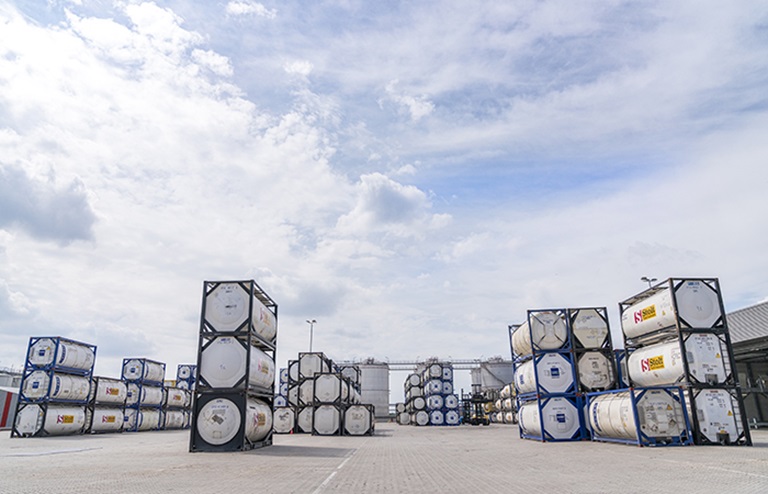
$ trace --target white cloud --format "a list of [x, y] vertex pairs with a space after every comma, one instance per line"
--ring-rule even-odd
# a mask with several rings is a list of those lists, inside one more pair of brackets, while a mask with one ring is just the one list
[[405, 110], [413, 121], [418, 121], [425, 117], [430, 115], [434, 110], [435, 106], [425, 95], [418, 95], [414, 96], [398, 90], [398, 80], [393, 80], [386, 85], [385, 89], [388, 99], [395, 103]]
[[[0, 279], [0, 361], [20, 364], [28, 335], [57, 333], [100, 344], [99, 373], [114, 376], [122, 352], [175, 363], [194, 361], [202, 279], [255, 278], [280, 305], [279, 359], [283, 362], [308, 346], [306, 318], [316, 317], [315, 345], [341, 358], [375, 356], [397, 359], [440, 354], [463, 358], [506, 353], [506, 324], [519, 320], [528, 308], [570, 305], [605, 305], [615, 319], [617, 302], [643, 288], [640, 276], [720, 276], [729, 310], [765, 298], [765, 212], [766, 46], [762, 41], [765, 14], [741, 3], [702, 9], [698, 2], [649, 7], [630, 2], [528, 2], [472, 4], [447, 0], [438, 8], [408, 1], [383, 10], [363, 1], [336, 9], [325, 3], [281, 4], [280, 19], [255, 27], [246, 15], [262, 15], [252, 2], [224, 17], [221, 5], [130, 3], [49, 6], [45, 14], [4, 2], [0, 8], [0, 153], [3, 170], [24, 170], [3, 198], [17, 209], [0, 208]], [[35, 201], [28, 205], [15, 194], [25, 189]], [[68, 228], [50, 226], [58, 213]]]
[[384, 232], [399, 236], [421, 235], [429, 225], [433, 217], [429, 212], [431, 204], [426, 194], [415, 186], [405, 185], [395, 181], [380, 173], [373, 173], [362, 176], [357, 187], [357, 202], [353, 210], [340, 218], [337, 225], [340, 231], [345, 233], [360, 232], [358, 233]]
[[267, 9], [263, 4], [249, 1], [229, 1], [226, 6], [226, 12], [230, 15], [251, 15], [251, 14], [267, 18], [268, 19], [275, 19], [277, 15], [277, 11], [274, 9]]

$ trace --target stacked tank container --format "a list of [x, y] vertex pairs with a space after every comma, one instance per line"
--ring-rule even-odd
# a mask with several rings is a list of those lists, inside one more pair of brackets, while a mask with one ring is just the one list
[[11, 437], [23, 437], [77, 434], [83, 433], [86, 423], [86, 407], [89, 400], [92, 375], [96, 352], [96, 346], [61, 337], [31, 337], [29, 343]]
[[405, 398], [404, 411], [398, 417], [398, 423], [404, 425], [414, 425], [423, 426], [429, 424], [429, 414], [426, 409], [426, 400], [424, 394], [424, 389], [422, 383], [422, 376], [420, 372], [415, 372], [408, 375], [404, 382], [404, 388]]
[[[330, 373], [334, 367], [333, 361], [321, 352], [299, 352], [297, 361], [293, 364], [293, 374], [297, 376], [297, 380], [289, 387], [289, 401], [296, 403], [296, 428], [295, 432], [313, 434], [315, 404], [314, 394], [315, 386], [315, 374]], [[291, 367], [289, 363], [289, 378], [291, 373]]]
[[521, 438], [545, 441], [567, 441], [582, 440], [584, 433], [582, 414], [582, 400], [579, 392], [568, 309], [547, 309], [543, 310], [528, 310], [526, 319], [522, 324], [509, 326], [517, 397], [518, 423]]
[[453, 388], [453, 366], [449, 363], [436, 361], [426, 362], [421, 374], [421, 379], [427, 411], [429, 415], [429, 424], [435, 426], [455, 426], [461, 424], [461, 414], [460, 401]]
[[495, 411], [492, 421], [496, 423], [507, 424], [517, 424], [517, 414], [516, 389], [514, 383], [511, 383], [504, 386], [497, 395], [498, 397], [494, 402], [493, 408]]
[[694, 443], [698, 445], [717, 444], [751, 445], [751, 438], [733, 356], [733, 352], [719, 282], [716, 278], [670, 278], [620, 303], [622, 329], [624, 337], [629, 382], [633, 386], [683, 386], [692, 427]]
[[272, 430], [277, 330], [277, 304], [252, 280], [240, 281], [204, 281], [203, 288], [195, 390], [192, 411], [190, 442], [190, 452], [241, 451], [272, 445]]
[[190, 427], [191, 421], [191, 415], [192, 393], [188, 388], [183, 388], [178, 386], [164, 388], [164, 397], [161, 420], [161, 428], [165, 430], [176, 429], [185, 429]]
[[162, 429], [162, 410], [164, 398], [164, 384], [166, 369], [166, 364], [145, 358], [124, 358], [122, 368], [122, 380], [127, 384], [127, 395], [126, 399], [123, 430], [127, 432], [136, 432]]
[[176, 383], [176, 387], [192, 391], [195, 389], [196, 369], [196, 364], [180, 364], [177, 366]]
[[114, 433], [123, 431], [125, 415], [125, 404], [128, 392], [128, 384], [121, 379], [97, 376], [92, 379], [89, 403], [86, 412], [86, 421], [84, 432], [89, 433]]
[[584, 393], [608, 390], [618, 388], [618, 377], [607, 309], [603, 307], [591, 307], [587, 308], [567, 308], [568, 319], [571, 336], [578, 391]]

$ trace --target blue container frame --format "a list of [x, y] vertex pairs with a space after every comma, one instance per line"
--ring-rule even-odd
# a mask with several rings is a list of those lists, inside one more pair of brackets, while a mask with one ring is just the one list
[[[524, 405], [535, 402], [539, 410], [539, 426], [541, 431], [541, 435], [528, 434], [524, 433], [520, 419], [518, 415], [518, 426], [520, 437], [524, 439], [529, 439], [538, 440], [542, 442], [566, 442], [581, 441], [587, 437], [584, 421], [583, 406], [583, 396], [576, 394], [572, 395], [550, 395], [518, 396], [517, 401], [518, 413]], [[579, 426], [577, 431], [569, 438], [555, 438], [544, 428], [544, 418], [542, 410], [550, 401], [555, 398], [566, 399], [576, 408]]]
[[[607, 442], [656, 447], [663, 446], [685, 446], [693, 444], [693, 436], [690, 419], [688, 413], [683, 389], [678, 386], [656, 386], [652, 387], [633, 388], [634, 387], [591, 393], [586, 394], [586, 410], [589, 417], [589, 410], [593, 398], [608, 394], [615, 394], [629, 392], [634, 414], [634, 420], [637, 436], [635, 440], [620, 438], [602, 437], [595, 433], [591, 419], [587, 421], [587, 430], [592, 441], [599, 442]], [[647, 392], [656, 390], [663, 391], [673, 398], [680, 405], [684, 420], [684, 431], [678, 436], [667, 439], [654, 438], [642, 433], [637, 408], [637, 403]]]
[[[31, 367], [24, 370], [21, 380], [16, 412], [21, 404], [43, 404], [50, 403], [54, 404], [59, 403], [63, 404], [86, 405], [89, 403], [93, 387], [92, 375], [71, 374], [55, 369], [43, 369]], [[59, 399], [61, 398], [52, 399], [50, 395], [54, 380], [53, 376], [57, 374], [62, 375], [71, 375], [88, 379], [89, 385], [88, 396], [84, 399], [79, 400]], [[48, 383], [45, 395], [39, 398], [28, 398], [24, 393], [24, 388], [28, 378], [35, 372], [44, 372], [48, 377]]]
[[163, 375], [165, 379], [166, 365], [165, 363], [146, 358], [134, 357], [132, 358], [124, 358], [122, 364], [121, 379], [126, 382], [133, 383], [139, 383], [157, 386], [164, 386], [164, 379], [159, 381], [149, 380], [142, 377], [137, 379], [127, 379], [124, 374], [126, 364], [131, 361], [134, 360], [141, 362], [141, 375], [144, 376], [144, 370], [148, 362], [161, 365], [163, 369]]
[[[573, 353], [569, 351], [561, 352], [542, 352], [534, 355], [532, 359], [527, 359], [514, 366], [515, 376], [514, 382], [516, 394], [524, 400], [538, 395], [551, 397], [558, 396], [574, 396], [578, 391], [578, 378], [575, 367], [576, 362]], [[559, 392], [551, 392], [540, 384], [539, 375], [539, 363], [549, 354], [557, 354], [564, 358], [570, 365], [571, 383], [567, 390]], [[524, 393], [520, 393], [518, 388], [517, 373], [517, 368], [523, 364], [533, 360], [534, 375], [536, 390]]]
[[[74, 375], [92, 377], [96, 356], [97, 346], [68, 338], [57, 336], [44, 336], [42, 337], [31, 337], [28, 344], [25, 361], [25, 369], [44, 370], [53, 370], [61, 373]], [[59, 366], [56, 363], [59, 357], [59, 353], [63, 350], [61, 344], [63, 342], [72, 343], [92, 349], [94, 358], [94, 364], [88, 369], [81, 369]], [[39, 365], [32, 364], [29, 360], [29, 356], [33, 345], [44, 339], [49, 339], [55, 342], [55, 350], [51, 364]]]

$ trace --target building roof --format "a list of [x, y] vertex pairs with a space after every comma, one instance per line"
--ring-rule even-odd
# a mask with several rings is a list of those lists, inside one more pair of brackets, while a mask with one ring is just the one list
[[739, 343], [759, 339], [768, 338], [768, 301], [751, 306], [727, 314], [727, 322], [732, 343]]

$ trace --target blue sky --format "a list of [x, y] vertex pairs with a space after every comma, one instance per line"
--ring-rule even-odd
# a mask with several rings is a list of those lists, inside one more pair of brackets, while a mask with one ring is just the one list
[[640, 277], [700, 276], [721, 278], [727, 309], [734, 310], [766, 299], [766, 187], [768, 183], [768, 3], [764, 2], [402, 2], [226, 2], [50, 0], [46, 2], [0, 2], [0, 366], [21, 366], [28, 337], [51, 334], [75, 337], [100, 346], [96, 372], [115, 376], [122, 357], [146, 356], [175, 365], [194, 360], [202, 280], [254, 278], [280, 305], [280, 362], [307, 348], [307, 318], [317, 318], [315, 345], [336, 359], [373, 357], [400, 360], [431, 355], [474, 358], [508, 354], [506, 324], [520, 322], [528, 308], [607, 305], [618, 337], [617, 303], [643, 289]]

